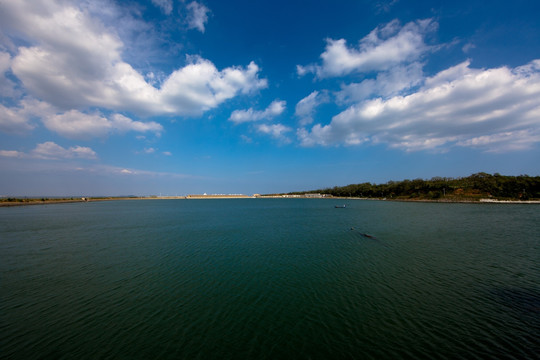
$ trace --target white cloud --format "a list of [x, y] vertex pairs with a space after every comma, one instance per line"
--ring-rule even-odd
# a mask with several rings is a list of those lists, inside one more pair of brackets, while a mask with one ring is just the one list
[[[487, 149], [488, 152], [493, 152], [497, 153], [511, 151], [528, 150], [536, 143], [540, 142], [540, 131], [535, 132], [530, 129], [522, 130], [505, 132], [489, 135], [480, 136], [464, 140], [457, 143], [458, 146], [478, 148], [483, 149]], [[519, 142], [515, 140], [519, 138]]]
[[462, 47], [462, 51], [465, 53], [467, 53], [472, 49], [476, 48], [476, 45], [470, 42], [466, 44]]
[[236, 124], [247, 122], [251, 122], [271, 119], [282, 114], [286, 107], [286, 102], [284, 101], [275, 100], [263, 111], [257, 111], [252, 108], [245, 110], [235, 110], [228, 119]]
[[194, 56], [192, 63], [172, 73], [164, 83], [159, 93], [161, 105], [165, 107], [158, 110], [164, 113], [192, 115], [196, 115], [215, 107], [226, 100], [234, 97], [239, 93], [247, 94], [267, 86], [267, 79], [259, 79], [257, 75], [259, 68], [255, 63], [251, 62], [246, 69], [238, 67], [231, 67], [220, 71], [209, 61]]
[[9, 108], [4, 106], [0, 103], [0, 131], [11, 133], [21, 133], [33, 129], [34, 127], [29, 121], [22, 108]]
[[87, 147], [76, 146], [67, 148], [67, 149], [53, 142], [48, 141], [37, 145], [36, 148], [28, 153], [12, 150], [0, 150], [0, 156], [4, 157], [21, 158], [33, 158], [50, 160], [69, 159], [96, 159], [97, 157], [96, 153], [91, 148]]
[[386, 70], [403, 63], [409, 63], [417, 60], [430, 49], [424, 40], [425, 36], [436, 29], [437, 23], [430, 19], [407, 23], [402, 28], [397, 19], [383, 26], [378, 27], [360, 41], [358, 49], [348, 47], [345, 39], [334, 40], [328, 38], [325, 51], [321, 55], [322, 65], [297, 66], [297, 72], [301, 76], [313, 71], [319, 78], [342, 76], [355, 72], [366, 72]]
[[440, 150], [454, 145], [480, 148], [486, 151], [504, 151], [525, 149], [540, 141], [540, 60], [535, 60], [529, 64], [513, 69], [506, 67], [491, 69], [472, 69], [468, 61], [448, 69], [426, 79], [422, 88], [412, 94], [392, 97], [388, 99], [379, 98], [357, 103], [332, 118], [330, 125], [314, 125], [311, 130], [300, 129], [297, 134], [303, 146], [341, 144], [356, 145], [364, 142], [383, 143], [410, 151], [427, 149]]
[[173, 7], [173, 5], [172, 0], [152, 0], [152, 2], [155, 6], [160, 7], [164, 14], [169, 15], [171, 14]]
[[257, 127], [257, 131], [264, 134], [269, 135], [274, 138], [287, 143], [291, 141], [284, 134], [293, 130], [292, 129], [282, 124], [259, 124]]
[[19, 102], [18, 106], [6, 107], [0, 104], [0, 130], [9, 133], [22, 133], [34, 129], [35, 125], [30, 121], [34, 118], [41, 118], [55, 114], [56, 109], [44, 102], [29, 98], [24, 98]]
[[295, 108], [295, 114], [300, 120], [300, 125], [303, 126], [309, 124], [313, 122], [313, 118], [316, 108], [321, 104], [328, 101], [328, 96], [325, 92], [321, 93], [318, 91], [313, 91], [311, 94], [300, 100], [297, 104]]
[[45, 116], [42, 120], [45, 125], [48, 129], [68, 138], [79, 139], [87, 139], [95, 137], [102, 137], [112, 132], [124, 132], [129, 131], [146, 132], [150, 131], [159, 134], [163, 129], [161, 125], [155, 122], [149, 122], [145, 123], [132, 120], [120, 114], [113, 114], [110, 119], [98, 114], [86, 114], [73, 109], [67, 112]]
[[70, 159], [75, 158], [92, 159], [96, 159], [97, 157], [96, 153], [89, 147], [85, 147], [77, 146], [66, 149], [60, 146], [53, 142], [46, 142], [37, 145], [35, 149], [31, 152], [31, 156], [34, 157], [44, 159]]
[[366, 79], [359, 83], [355, 83], [342, 85], [342, 90], [336, 93], [336, 98], [338, 103], [347, 104], [359, 102], [374, 96], [377, 96], [385, 98], [399, 94], [404, 91], [421, 84], [424, 79], [423, 77], [422, 64], [415, 62], [408, 65], [394, 67], [388, 71], [378, 73], [376, 79]]
[[259, 68], [253, 61], [246, 67], [232, 66], [219, 71], [211, 61], [196, 57], [188, 57], [188, 63], [164, 78], [161, 87], [155, 87], [146, 81], [144, 76], [123, 59], [122, 54], [125, 46], [115, 31], [105, 26], [99, 19], [70, 2], [56, 2], [52, 0], [23, 0], [0, 3], [0, 24], [7, 34], [16, 33], [28, 40], [27, 45], [19, 47], [11, 62], [12, 73], [21, 81], [26, 91], [39, 99], [65, 110], [99, 107], [115, 111], [126, 111], [149, 115], [170, 115], [193, 116], [201, 114], [240, 94], [247, 94], [267, 86], [267, 80], [258, 78]]
[[[146, 147], [141, 151], [134, 152], [137, 154], [158, 154], [159, 148], [150, 147]], [[159, 154], [161, 154], [167, 156], [172, 156], [172, 153], [169, 151], [160, 151]]]
[[45, 102], [26, 98], [20, 102], [18, 107], [14, 107], [8, 108], [0, 104], [0, 131], [16, 133], [22, 133], [35, 127], [31, 122], [31, 118], [40, 118], [46, 128], [68, 138], [77, 139], [89, 139], [95, 137], [102, 137], [112, 133], [124, 133], [129, 131], [133, 131], [143, 133], [148, 132], [152, 132], [159, 136], [163, 129], [162, 125], [156, 122], [152, 121], [147, 122], [135, 121], [121, 114], [113, 114], [107, 118], [97, 113], [93, 114], [89, 114], [83, 113], [77, 110], [72, 110], [65, 112], [60, 112], [54, 107]]
[[[177, 54], [182, 49], [183, 44], [167, 36], [168, 26], [156, 26], [156, 23], [144, 21], [144, 12], [146, 12], [146, 6], [141, 6], [140, 2], [134, 2], [107, 0], [81, 0], [76, 2], [76, 6], [97, 24], [101, 24], [106, 31], [120, 39], [123, 45], [121, 49], [123, 61], [129, 63], [142, 74], [154, 73], [156, 77], [149, 82], [153, 83], [165, 76], [153, 65], [162, 61], [165, 48], [168, 53]], [[168, 24], [176, 21], [172, 18], [163, 20], [162, 24]]]
[[163, 131], [163, 127], [159, 123], [152, 121], [147, 122], [135, 121], [121, 114], [112, 114], [110, 122], [112, 128], [117, 131], [122, 133], [130, 131], [143, 132], [153, 132], [159, 135]]
[[108, 119], [97, 114], [90, 115], [82, 113], [76, 110], [72, 110], [64, 113], [48, 116], [43, 119], [43, 123], [48, 129], [68, 138], [88, 139], [94, 137], [104, 136], [111, 130], [111, 124]]
[[5, 157], [10, 157], [14, 158], [19, 157], [24, 157], [25, 154], [21, 152], [12, 150], [0, 150], [0, 156]]
[[192, 2], [186, 6], [189, 12], [187, 20], [189, 29], [196, 29], [203, 33], [205, 32], [205, 25], [209, 19], [207, 14], [211, 11], [207, 7], [203, 5], [196, 2]]

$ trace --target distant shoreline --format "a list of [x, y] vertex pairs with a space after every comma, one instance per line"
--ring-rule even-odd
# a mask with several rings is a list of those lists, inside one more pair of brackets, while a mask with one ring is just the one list
[[[172, 196], [150, 197], [121, 197], [99, 198], [56, 199], [48, 199], [44, 200], [34, 199], [17, 199], [13, 201], [0, 201], [0, 207], [9, 207], [35, 205], [45, 205], [73, 203], [107, 201], [124, 200], [194, 200], [217, 199], [290, 199], [313, 199], [313, 197], [294, 197], [272, 196], [218, 196], [215, 195], [206, 197], [202, 196], [193, 197], [187, 196]], [[404, 202], [440, 203], [486, 204], [540, 204], [540, 200], [509, 200], [487, 199], [439, 199], [435, 200], [427, 199], [406, 199], [372, 198], [336, 197], [320, 197], [316, 199], [339, 200], [364, 200], [381, 201]]]
[[418, 202], [441, 203], [459, 203], [482, 204], [487, 204], [491, 203], [498, 204], [540, 204], [540, 200], [508, 200], [486, 199], [470, 200], [466, 199], [460, 200], [441, 200], [419, 199], [386, 199], [387, 201], [406, 202]]
[[117, 198], [113, 199], [90, 199], [86, 200], [78, 199], [60, 199], [56, 200], [52, 199], [45, 200], [31, 199], [22, 199], [15, 201], [0, 201], [0, 207], [11, 207], [33, 205], [47, 205], [54, 204], [71, 203], [92, 202], [96, 201], [119, 200], [123, 200], [128, 198]]
[[69, 198], [47, 199], [43, 200], [36, 198], [14, 198], [10, 201], [6, 200], [0, 201], [0, 207], [8, 207], [34, 205], [45, 205], [69, 203], [94, 202], [103, 201], [130, 200], [176, 200], [221, 199], [240, 199], [255, 198], [254, 196], [240, 195], [219, 195], [197, 196], [189, 195], [187, 196], [163, 196], [119, 197], [100, 197], [94, 198], [90, 197], [67, 199]]

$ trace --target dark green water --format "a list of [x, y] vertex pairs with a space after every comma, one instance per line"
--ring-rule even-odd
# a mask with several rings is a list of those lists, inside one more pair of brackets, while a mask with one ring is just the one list
[[0, 357], [11, 359], [118, 359], [354, 359], [456, 359], [493, 358], [538, 359], [540, 351], [540, 205], [494, 205], [404, 203], [350, 200], [346, 209], [333, 208], [344, 201], [301, 199], [241, 199], [237, 200], [141, 200], [0, 208]]

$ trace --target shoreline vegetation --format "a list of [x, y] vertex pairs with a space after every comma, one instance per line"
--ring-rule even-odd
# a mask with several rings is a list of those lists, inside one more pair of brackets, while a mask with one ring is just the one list
[[540, 176], [531, 177], [527, 175], [511, 176], [506, 176], [496, 173], [492, 175], [482, 172], [465, 177], [455, 178], [435, 177], [429, 180], [420, 179], [397, 181], [390, 181], [384, 184], [363, 183], [323, 189], [289, 193], [288, 196], [317, 193], [325, 196], [374, 199], [382, 199], [400, 201], [458, 202], [468, 202], [535, 203], [540, 201]]
[[429, 180], [420, 179], [397, 181], [390, 181], [384, 184], [377, 184], [365, 183], [315, 190], [286, 193], [260, 195], [226, 194], [197, 194], [182, 196], [124, 196], [102, 197], [70, 197], [62, 198], [0, 197], [0, 207], [27, 205], [40, 205], [68, 203], [121, 200], [183, 199], [231, 199], [254, 198], [318, 198], [341, 199], [382, 200], [416, 202], [456, 203], [494, 203], [517, 204], [540, 204], [540, 176], [532, 177], [527, 175], [513, 176], [505, 176], [498, 174], [477, 173], [463, 178], [449, 178], [435, 177]]

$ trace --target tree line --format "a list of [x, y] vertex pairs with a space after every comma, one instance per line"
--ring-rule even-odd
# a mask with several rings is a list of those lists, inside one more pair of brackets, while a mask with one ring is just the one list
[[434, 177], [428, 180], [420, 179], [397, 181], [390, 181], [384, 184], [373, 184], [368, 182], [315, 190], [289, 193], [293, 195], [300, 195], [308, 193], [318, 193], [341, 197], [377, 198], [443, 200], [477, 200], [481, 198], [493, 198], [503, 200], [527, 200], [540, 199], [540, 176], [533, 177], [528, 175], [510, 176], [480, 172], [466, 177], [457, 178], [439, 177]]

